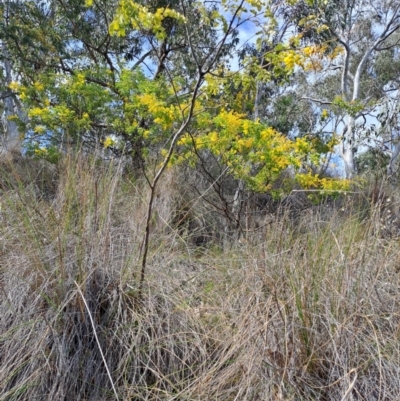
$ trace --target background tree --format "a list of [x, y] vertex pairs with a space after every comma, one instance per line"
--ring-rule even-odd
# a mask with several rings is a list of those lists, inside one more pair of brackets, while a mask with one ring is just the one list
[[14, 115], [18, 115], [22, 121], [24, 117], [21, 105], [17, 97], [11, 90], [10, 85], [16, 78], [15, 72], [13, 66], [13, 60], [10, 54], [4, 32], [9, 28], [11, 21], [11, 9], [12, 5], [10, 1], [0, 2], [0, 44], [1, 48], [0, 53], [0, 80], [1, 90], [0, 95], [1, 125], [2, 153], [15, 150], [18, 151], [21, 143], [19, 130], [17, 124], [12, 118]]
[[356, 171], [354, 159], [357, 151], [370, 131], [366, 127], [368, 117], [384, 99], [389, 90], [393, 92], [397, 89], [388, 89], [398, 77], [398, 70], [389, 66], [398, 63], [398, 33], [400, 26], [400, 7], [397, 2], [391, 1], [375, 2], [367, 0], [351, 0], [347, 1], [302, 1], [285, 3], [283, 16], [293, 22], [303, 45], [302, 52], [308, 60], [302, 73], [304, 81], [302, 88], [306, 93], [303, 99], [331, 112], [333, 131], [340, 132], [341, 139], [340, 148], [347, 178], [353, 177]]

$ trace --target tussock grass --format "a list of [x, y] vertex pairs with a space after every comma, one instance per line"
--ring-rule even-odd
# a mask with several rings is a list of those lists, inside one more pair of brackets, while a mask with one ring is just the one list
[[145, 183], [122, 176], [119, 165], [106, 165], [78, 156], [68, 156], [54, 169], [42, 164], [2, 166], [0, 229], [0, 400], [234, 400], [400, 400], [399, 240], [382, 236], [379, 228], [380, 214], [372, 209], [367, 218], [356, 209], [336, 207], [304, 211], [294, 220], [283, 212], [266, 224], [260, 224], [260, 230], [228, 245], [215, 239], [198, 247], [191, 239], [191, 225], [181, 225], [182, 217], [203, 220], [201, 200], [196, 202], [175, 172], [168, 172], [161, 184], [156, 200], [148, 265], [141, 303], [137, 303], [139, 270], [148, 192]]

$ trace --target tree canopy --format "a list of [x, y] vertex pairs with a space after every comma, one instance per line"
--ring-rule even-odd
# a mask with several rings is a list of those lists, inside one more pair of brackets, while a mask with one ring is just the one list
[[[135, 170], [148, 174], [147, 168], [152, 162], [160, 174], [169, 164], [184, 163], [193, 167], [200, 165], [213, 177], [206, 161], [211, 160], [233, 178], [245, 183], [249, 189], [261, 192], [270, 191], [283, 172], [289, 172], [293, 182], [303, 187], [333, 191], [348, 188], [350, 182], [330, 174], [333, 154], [341, 152], [346, 178], [354, 178], [356, 171], [356, 151], [374, 133], [374, 146], [382, 146], [392, 159], [396, 158], [395, 123], [398, 105], [393, 106], [398, 92], [400, 6], [394, 1], [384, 1], [377, 5], [371, 0], [326, 1], [316, 0], [287, 1], [229, 0], [206, 2], [191, 0], [118, 0], [52, 0], [46, 1], [6, 0], [1, 2], [1, 100], [3, 149], [18, 148], [29, 154], [53, 160], [72, 147], [79, 146], [87, 152], [100, 152], [105, 157], [128, 157]], [[239, 38], [247, 31], [253, 32], [253, 39], [245, 44]], [[368, 124], [372, 114], [382, 124]]]

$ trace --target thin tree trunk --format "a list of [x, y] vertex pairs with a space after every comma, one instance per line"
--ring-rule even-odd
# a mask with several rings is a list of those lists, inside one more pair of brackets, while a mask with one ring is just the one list
[[[236, 230], [240, 228], [240, 223], [243, 206], [245, 195], [245, 184], [244, 180], [240, 179], [239, 178], [237, 188], [234, 195], [232, 207], [232, 212], [235, 220], [236, 226]], [[255, 100], [254, 107], [254, 112], [253, 117], [255, 122], [259, 119], [260, 111], [260, 106], [262, 95], [262, 83], [257, 81], [256, 86]]]
[[[20, 151], [21, 147], [21, 142], [20, 133], [17, 124], [11, 118], [16, 114], [21, 115], [21, 111], [19, 105], [15, 101], [12, 94], [11, 94], [4, 99], [4, 131], [5, 133], [2, 139], [2, 148], [3, 152]], [[2, 44], [3, 62], [5, 74], [5, 83], [7, 87], [9, 86], [12, 81], [12, 69], [5, 41]]]

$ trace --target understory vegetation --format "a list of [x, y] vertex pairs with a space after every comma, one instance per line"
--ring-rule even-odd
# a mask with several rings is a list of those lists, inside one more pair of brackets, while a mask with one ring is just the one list
[[249, 202], [242, 209], [242, 229], [230, 224], [223, 211], [211, 206], [211, 189], [206, 185], [197, 192], [192, 187], [193, 176], [175, 167], [167, 170], [155, 193], [145, 277], [139, 292], [144, 233], [150, 189], [145, 180], [133, 179], [119, 163], [105, 163], [95, 158], [71, 153], [54, 164], [22, 157], [1, 164], [0, 261], [0, 400], [94, 400], [221, 400], [400, 400], [400, 295], [399, 288], [400, 250], [396, 227], [398, 200], [389, 182], [374, 181], [336, 198], [310, 202], [305, 192], [293, 192], [280, 203], [271, 199]]

